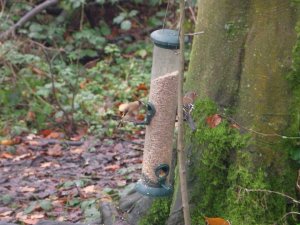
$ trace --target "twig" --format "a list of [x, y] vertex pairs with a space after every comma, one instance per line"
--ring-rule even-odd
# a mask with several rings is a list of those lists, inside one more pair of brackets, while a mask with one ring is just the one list
[[198, 32], [191, 33], [187, 33], [184, 35], [188, 36], [192, 36], [197, 35], [204, 34], [204, 31], [200, 31]]
[[300, 139], [300, 137], [298, 136], [287, 136], [275, 133], [265, 133], [256, 131], [250, 128], [248, 128], [244, 126], [243, 126], [237, 122], [237, 121], [230, 117], [224, 115], [220, 115], [223, 117], [234, 123], [238, 126], [245, 130], [256, 134], [259, 135], [266, 137], [279, 137], [283, 139]]
[[275, 191], [273, 191], [265, 189], [250, 189], [242, 187], [239, 188], [247, 192], [261, 192], [265, 193], [276, 194], [286, 198], [290, 200], [294, 203], [296, 204], [300, 204], [300, 201], [298, 201], [292, 197], [283, 193]]
[[180, 179], [180, 183], [182, 200], [182, 204], [184, 217], [184, 221], [185, 225], [190, 225], [191, 223], [188, 196], [188, 192], [187, 188], [185, 156], [183, 141], [183, 104], [183, 87], [184, 65], [184, 25], [183, 27], [185, 16], [185, 0], [180, 0], [180, 24], [179, 22], [180, 30], [180, 38], [179, 36], [180, 44], [180, 65], [178, 83], [178, 113], [177, 111], [178, 117], [178, 144], [177, 142], [178, 148], [178, 160]]
[[68, 115], [67, 113], [60, 103], [57, 96], [55, 84], [54, 74], [52, 66], [52, 62], [60, 52], [59, 52], [55, 55], [54, 56], [50, 61], [50, 59], [46, 51], [42, 47], [42, 50], [45, 56], [49, 69], [51, 79], [52, 89], [52, 93], [57, 106], [63, 113], [63, 114], [67, 122], [68, 120]]
[[298, 176], [296, 186], [299, 192], [300, 192], [300, 168], [298, 171]]
[[275, 225], [280, 221], [281, 221], [286, 217], [290, 215], [295, 215], [293, 214], [298, 215], [300, 215], [300, 213], [298, 212], [289, 212], [287, 213], [283, 216], [275, 223], [273, 224]]
[[46, 1], [40, 4], [34, 8], [30, 11], [25, 14], [17, 23], [12, 26], [6, 31], [0, 34], [0, 40], [3, 39], [10, 37], [11, 35], [15, 35], [16, 30], [20, 27], [22, 27], [22, 26], [36, 15], [42, 11], [50, 6], [58, 3], [60, 1], [58, 0], [46, 0]]
[[192, 7], [191, 1], [187, 0], [186, 2], [187, 2], [189, 10], [191, 14], [194, 24], [196, 24], [197, 20], [196, 22], [196, 17], [194, 11]]
[[10, 68], [10, 69], [12, 73], [15, 77], [19, 77], [24, 83], [26, 87], [31, 93], [32, 95], [36, 98], [42, 103], [50, 107], [51, 108], [53, 108], [53, 106], [38, 95], [35, 92], [30, 86], [30, 85], [23, 77], [18, 75], [18, 73], [16, 73], [14, 69], [12, 64], [8, 63], [5, 64]]
[[0, 15], [1, 17], [5, 9], [6, 1], [4, 0], [0, 0], [1, 10]]

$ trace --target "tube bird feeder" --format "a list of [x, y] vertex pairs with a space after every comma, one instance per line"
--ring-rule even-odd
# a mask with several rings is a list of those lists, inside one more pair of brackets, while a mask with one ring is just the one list
[[178, 74], [180, 63], [180, 56], [177, 51], [179, 48], [179, 32], [174, 30], [166, 29], [162, 29], [151, 32], [151, 38], [154, 44], [150, 91], [148, 107], [148, 113], [150, 108], [150, 112], [155, 112], [150, 122], [146, 125], [146, 130], [144, 150], [142, 172], [142, 176], [136, 185], [136, 190], [141, 194], [153, 197], [169, 196], [172, 192], [172, 187], [169, 181], [169, 175], [172, 158], [173, 139], [175, 122], [177, 108]]

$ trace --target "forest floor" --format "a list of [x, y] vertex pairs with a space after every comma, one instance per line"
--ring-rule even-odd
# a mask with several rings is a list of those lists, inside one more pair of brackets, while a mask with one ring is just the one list
[[26, 224], [34, 224], [38, 221], [46, 219], [59, 221], [86, 222], [99, 219], [99, 202], [115, 202], [139, 179], [141, 170], [143, 142], [143, 130], [139, 133], [127, 140], [105, 138], [101, 140], [91, 136], [82, 141], [64, 141], [58, 137], [62, 134], [54, 131], [47, 136], [29, 135], [22, 137], [18, 144], [10, 148], [1, 146], [0, 165], [0, 202], [0, 221], [13, 222], [22, 222]]

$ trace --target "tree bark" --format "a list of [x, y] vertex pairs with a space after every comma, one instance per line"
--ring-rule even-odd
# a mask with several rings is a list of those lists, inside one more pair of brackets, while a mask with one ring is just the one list
[[[250, 128], [246, 130], [240, 128], [242, 132], [252, 136], [248, 146], [240, 150], [232, 149], [225, 162], [222, 181], [214, 179], [215, 174], [208, 174], [209, 170], [201, 171], [205, 166], [202, 158], [208, 146], [197, 144], [197, 139], [188, 133], [186, 139], [191, 138], [192, 151], [189, 157], [190, 164], [188, 173], [189, 183], [190, 203], [192, 207], [193, 221], [200, 222], [203, 216], [214, 217], [222, 217], [229, 220], [234, 224], [262, 224], [262, 225], [275, 223], [290, 210], [290, 202], [284, 198], [277, 196], [272, 200], [270, 196], [258, 194], [244, 194], [239, 187], [262, 188], [285, 193], [294, 197], [298, 165], [289, 158], [287, 142], [279, 136], [287, 134], [292, 118], [291, 111], [293, 94], [286, 78], [292, 66], [292, 52], [297, 37], [295, 29], [299, 14], [298, 5], [288, 0], [224, 0], [220, 1], [202, 0], [198, 2], [198, 14], [196, 31], [205, 31], [202, 35], [194, 36], [191, 58], [185, 89], [197, 91], [200, 99], [210, 99], [217, 103], [220, 112], [231, 110], [231, 117], [244, 127]], [[178, 216], [181, 202], [177, 200], [180, 196], [177, 191], [174, 195], [171, 213], [168, 224], [182, 224], [182, 217]], [[193, 118], [201, 118], [201, 114], [196, 114]], [[288, 219], [291, 224], [297, 223], [292, 219]], [[265, 198], [265, 207], [261, 201], [261, 198]], [[298, 136], [299, 131], [295, 131], [293, 135]], [[207, 195], [211, 192], [212, 196], [208, 199]], [[212, 165], [213, 161], [204, 163]], [[210, 173], [219, 172], [215, 170]]]

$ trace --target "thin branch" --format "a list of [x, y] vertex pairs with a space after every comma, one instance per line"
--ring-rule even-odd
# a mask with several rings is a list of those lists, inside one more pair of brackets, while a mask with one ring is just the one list
[[191, 1], [188, 0], [186, 1], [190, 12], [192, 17], [192, 19], [195, 25], [197, 22], [196, 17], [194, 11], [192, 7]]
[[[60, 103], [60, 102], [57, 96], [55, 84], [54, 74], [52, 66], [52, 62], [59, 54], [60, 56], [60, 52], [58, 52], [51, 60], [49, 57], [46, 51], [42, 47], [42, 50], [45, 56], [49, 69], [51, 79], [52, 89], [53, 96], [57, 106], [63, 113], [63, 115], [66, 121], [68, 122], [70, 121], [69, 118], [68, 113], [63, 107]], [[65, 130], [67, 134], [69, 131]]]
[[178, 160], [180, 179], [180, 184], [182, 201], [182, 205], [184, 217], [184, 225], [191, 225], [190, 211], [189, 207], [188, 194], [187, 186], [186, 171], [186, 164], [183, 140], [183, 133], [184, 135], [183, 126], [183, 87], [184, 65], [184, 29], [185, 9], [184, 11], [185, 5], [185, 0], [180, 0], [180, 21], [179, 25], [180, 29], [180, 35], [179, 39], [180, 43], [180, 62], [178, 84], [178, 141]]
[[187, 33], [184, 35], [189, 36], [193, 36], [197, 35], [204, 34], [204, 31], [200, 31], [198, 32], [191, 33]]
[[239, 188], [247, 192], [261, 192], [265, 193], [276, 194], [286, 198], [290, 200], [294, 203], [296, 204], [300, 204], [300, 201], [298, 201], [292, 197], [283, 193], [275, 191], [273, 191], [265, 189], [250, 189], [242, 187]]
[[38, 95], [35, 92], [30, 86], [30, 85], [23, 77], [18, 75], [13, 67], [13, 65], [9, 63], [5, 63], [10, 69], [12, 73], [15, 77], [19, 77], [24, 83], [26, 87], [36, 99], [37, 99], [42, 103], [52, 108], [53, 108], [53, 106]]
[[58, 0], [46, 0], [46, 1], [40, 4], [34, 8], [30, 11], [25, 14], [17, 23], [12, 26], [6, 31], [0, 34], [0, 40], [8, 38], [12, 35], [14, 36], [16, 31], [19, 27], [21, 27], [27, 22], [39, 13], [50, 6], [57, 4], [60, 1]]
[[275, 225], [280, 221], [281, 221], [287, 217], [287, 216], [292, 215], [300, 215], [300, 213], [298, 212], [289, 212], [287, 213], [283, 216], [275, 223], [273, 224]]
[[275, 133], [265, 133], [254, 130], [250, 128], [248, 128], [242, 125], [232, 118], [224, 115], [220, 115], [223, 117], [234, 123], [239, 127], [245, 130], [253, 133], [259, 135], [266, 137], [279, 137], [283, 139], [300, 139], [300, 137], [298, 136], [287, 136]]

